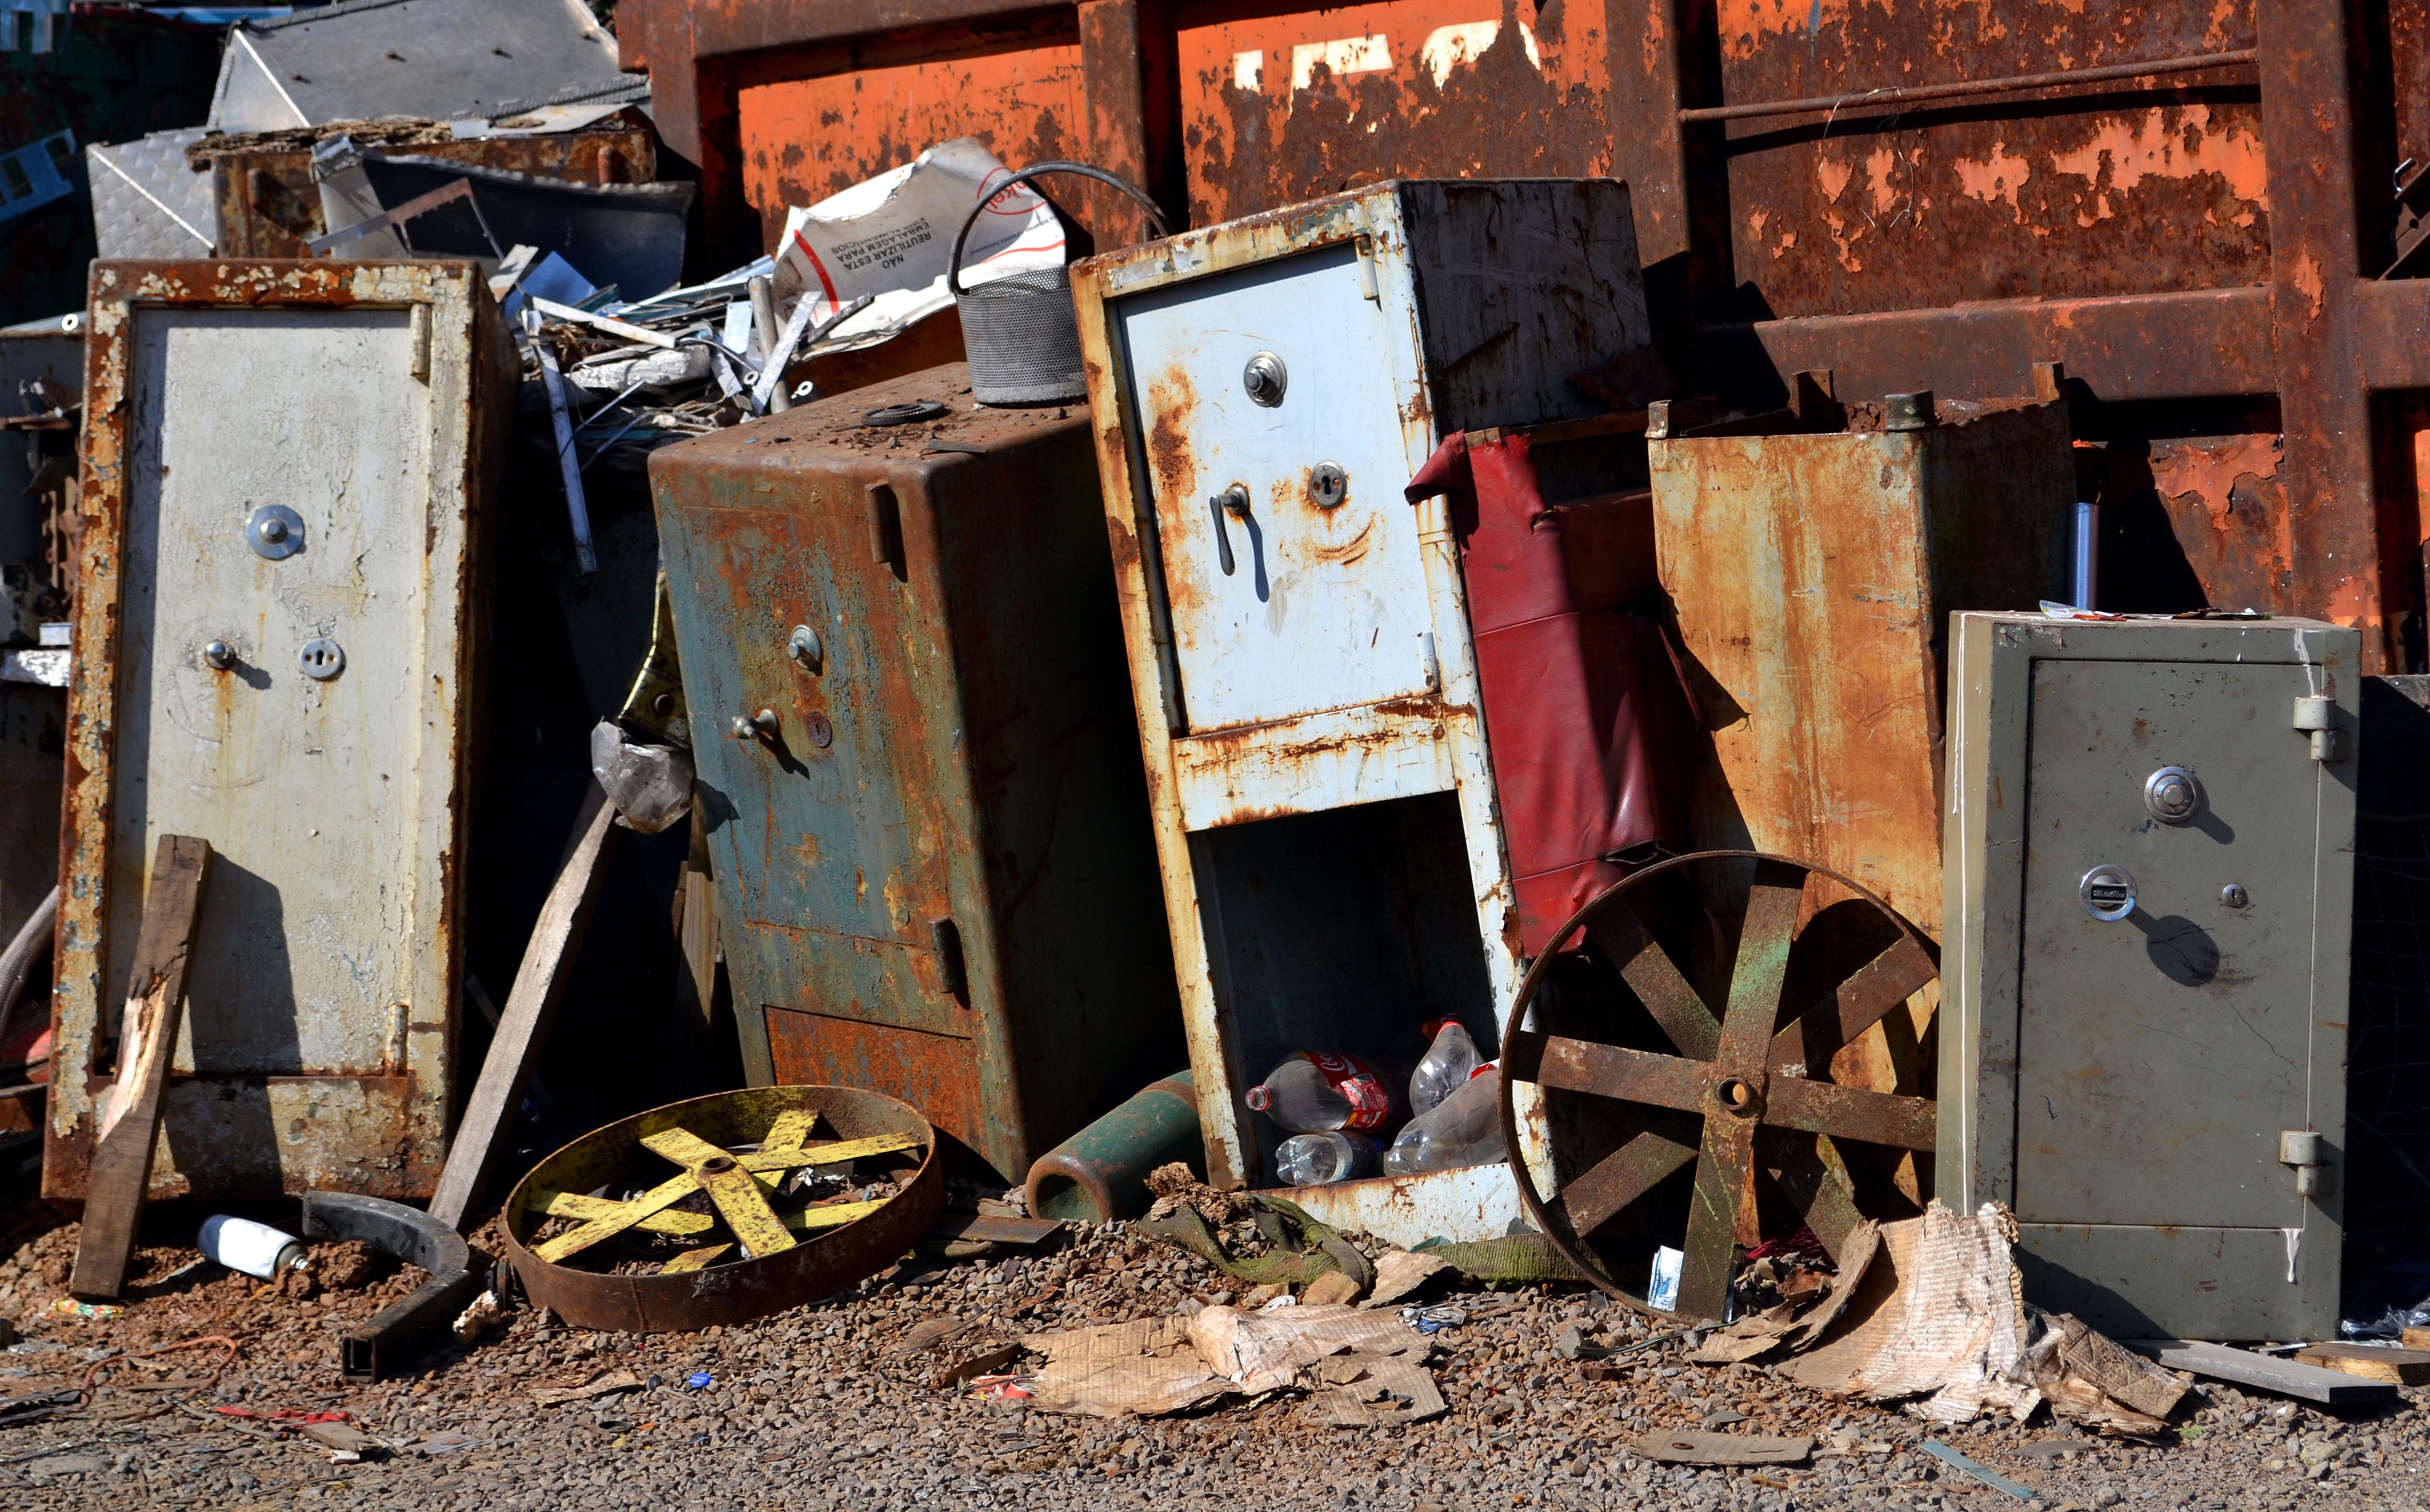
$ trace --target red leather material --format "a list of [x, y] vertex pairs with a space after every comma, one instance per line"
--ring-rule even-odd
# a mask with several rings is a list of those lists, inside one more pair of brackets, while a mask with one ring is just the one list
[[1488, 739], [1517, 898], [1524, 954], [1540, 955], [1569, 914], [1628, 871], [1614, 856], [1655, 844], [1675, 848], [1683, 836], [1693, 712], [1681, 667], [1656, 620], [1625, 609], [1655, 587], [1650, 494], [1608, 495], [1546, 507], [1523, 436], [1473, 446], [1456, 436], [1443, 443], [1407, 490], [1412, 499], [1449, 493], [1466, 588]]

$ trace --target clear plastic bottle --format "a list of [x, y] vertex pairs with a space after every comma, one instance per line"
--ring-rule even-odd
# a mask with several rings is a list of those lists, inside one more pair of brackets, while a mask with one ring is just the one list
[[1338, 1129], [1371, 1131], [1382, 1127], [1400, 1112], [1392, 1084], [1373, 1067], [1356, 1057], [1329, 1052], [1294, 1052], [1276, 1066], [1262, 1084], [1248, 1089], [1247, 1106], [1265, 1114], [1283, 1129], [1298, 1134]]
[[1409, 1102], [1412, 1114], [1421, 1116], [1429, 1111], [1472, 1076], [1483, 1061], [1465, 1027], [1456, 1020], [1440, 1019], [1425, 1026], [1431, 1045], [1409, 1080]]
[[1489, 1066], [1452, 1092], [1431, 1111], [1408, 1122], [1383, 1160], [1385, 1173], [1397, 1176], [1497, 1161], [1506, 1157], [1500, 1115], [1498, 1068]]
[[1293, 1135], [1280, 1144], [1275, 1154], [1275, 1171], [1278, 1183], [1290, 1187], [1329, 1184], [1362, 1174], [1371, 1167], [1376, 1149], [1373, 1141], [1361, 1135], [1329, 1130]]

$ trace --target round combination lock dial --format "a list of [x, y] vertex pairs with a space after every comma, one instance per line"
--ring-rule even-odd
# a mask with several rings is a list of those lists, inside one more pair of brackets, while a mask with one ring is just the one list
[[2166, 824], [2181, 825], [2190, 822], [2201, 807], [2202, 792], [2198, 782], [2191, 773], [2181, 767], [2172, 765], [2159, 768], [2146, 779], [2142, 794], [2144, 806], [2153, 818]]

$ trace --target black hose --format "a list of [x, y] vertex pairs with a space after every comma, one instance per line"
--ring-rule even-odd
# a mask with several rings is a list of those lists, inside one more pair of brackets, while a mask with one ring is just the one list
[[25, 989], [33, 962], [51, 947], [60, 896], [59, 889], [54, 887], [0, 955], [0, 1043], [7, 1042], [19, 998]]

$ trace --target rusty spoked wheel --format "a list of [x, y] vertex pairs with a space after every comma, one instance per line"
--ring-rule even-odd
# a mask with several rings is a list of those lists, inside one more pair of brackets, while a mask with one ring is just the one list
[[[1657, 1310], [1614, 1276], [1644, 1277], [1658, 1246], [1684, 1251], [1674, 1314], [1684, 1318], [1722, 1318], [1739, 1251], [1806, 1229], [1833, 1255], [1864, 1220], [1903, 1216], [1926, 1198], [1936, 1122], [1929, 1048], [1902, 1006], [1939, 978], [1933, 944], [1865, 888], [1830, 871], [1758, 852], [1703, 852], [1663, 861], [1611, 886], [1574, 914], [1523, 978], [1503, 1054], [1503, 1117], [1523, 1202], [1541, 1230], [1603, 1289], [1645, 1310]], [[1545, 1198], [1522, 1152], [1520, 1085], [1542, 1088], [1543, 1124], [1558, 1191]]]

